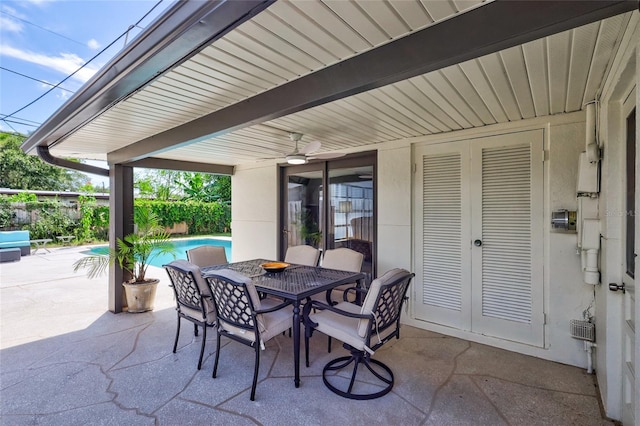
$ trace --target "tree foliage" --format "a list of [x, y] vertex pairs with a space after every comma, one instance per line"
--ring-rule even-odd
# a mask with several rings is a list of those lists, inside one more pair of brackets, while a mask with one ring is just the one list
[[64, 191], [75, 191], [86, 182], [86, 178], [83, 174], [48, 164], [42, 161], [39, 157], [25, 154], [20, 148], [25, 136], [6, 133], [0, 133], [0, 187], [15, 189]]
[[141, 171], [136, 170], [134, 177], [134, 187], [138, 192], [138, 196], [145, 198], [154, 198], [157, 200], [168, 200], [180, 198], [178, 195], [178, 191], [174, 183], [183, 172], [168, 170], [145, 169]]
[[223, 203], [231, 204], [231, 177], [227, 175], [214, 175], [215, 179], [212, 185], [212, 192], [218, 196], [215, 200]]
[[219, 202], [227, 204], [231, 202], [231, 176], [204, 173], [175, 171], [169, 170], [145, 170], [136, 173], [133, 187], [137, 189], [139, 197], [153, 198], [157, 200], [175, 200], [205, 202]]
[[229, 176], [221, 175], [216, 175], [201, 173], [185, 173], [182, 177], [182, 181], [175, 180], [176, 185], [182, 192], [184, 201], [217, 202], [229, 203], [231, 199], [231, 182]]

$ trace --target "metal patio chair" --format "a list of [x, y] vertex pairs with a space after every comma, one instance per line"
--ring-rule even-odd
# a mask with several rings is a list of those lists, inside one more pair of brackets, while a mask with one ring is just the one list
[[206, 332], [208, 327], [214, 327], [216, 324], [216, 316], [215, 309], [209, 287], [201, 275], [200, 268], [196, 265], [184, 260], [176, 260], [164, 266], [168, 274], [172, 284], [177, 305], [177, 327], [174, 345], [172, 353], [176, 353], [180, 331], [181, 319], [183, 318], [194, 323], [194, 334], [198, 337], [198, 326], [202, 327], [203, 333], [200, 354], [198, 364], [198, 370], [201, 369], [202, 362], [206, 341]]
[[286, 252], [284, 261], [288, 263], [298, 264], [302, 265], [311, 266], [317, 266], [320, 255], [320, 251], [318, 249], [308, 245], [300, 245], [288, 247]]
[[216, 378], [220, 351], [221, 336], [225, 336], [243, 344], [254, 348], [255, 354], [255, 363], [253, 380], [250, 398], [254, 402], [260, 361], [260, 350], [264, 348], [264, 343], [290, 328], [292, 323], [292, 309], [282, 309], [292, 304], [290, 301], [283, 302], [272, 299], [260, 300], [258, 293], [250, 278], [231, 270], [224, 269], [211, 272], [207, 277], [207, 281], [213, 295], [218, 320], [217, 335], [217, 349], [212, 377]]
[[[348, 248], [327, 249], [324, 253], [321, 266], [325, 268], [349, 271], [354, 272], [360, 272], [364, 258], [364, 254]], [[333, 297], [337, 297], [339, 301], [344, 298], [344, 291], [348, 288], [354, 287], [354, 283], [339, 286], [333, 289], [326, 295], [319, 294], [311, 297], [313, 300], [324, 301], [332, 300], [332, 304], [339, 303], [333, 301]], [[327, 349], [330, 354], [331, 351], [331, 335], [328, 339]], [[359, 299], [354, 296], [352, 301]]]
[[218, 246], [203, 245], [186, 251], [188, 261], [200, 267], [224, 264], [228, 263], [224, 247]]
[[[394, 383], [394, 376], [390, 368], [380, 361], [372, 358], [375, 351], [394, 337], [399, 338], [401, 309], [406, 297], [407, 289], [414, 274], [402, 269], [393, 269], [372, 282], [362, 306], [345, 301], [333, 306], [317, 301], [306, 304], [304, 308], [306, 364], [309, 365], [309, 341], [314, 329], [344, 342], [344, 348], [350, 351], [352, 355], [337, 358], [326, 364], [323, 370], [323, 381], [331, 391], [346, 398], [362, 400], [378, 398], [390, 392]], [[340, 374], [329, 374], [346, 368], [350, 365], [354, 365], [349, 380]], [[356, 382], [359, 368], [362, 364], [371, 375]], [[374, 392], [357, 392], [362, 387], [367, 388], [376, 387]], [[354, 287], [347, 291], [364, 291]], [[318, 312], [311, 313], [312, 308]]]
[[[364, 256], [362, 253], [348, 248], [329, 249], [325, 251], [322, 260], [321, 266], [325, 268], [341, 270], [353, 272], [361, 272]], [[344, 290], [354, 285], [352, 283], [334, 288], [331, 294], [337, 297], [341, 300]]]

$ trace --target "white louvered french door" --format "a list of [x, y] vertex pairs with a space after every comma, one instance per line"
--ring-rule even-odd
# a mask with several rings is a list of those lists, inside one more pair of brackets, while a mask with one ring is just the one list
[[472, 240], [481, 240], [482, 246], [472, 245], [472, 274], [474, 281], [472, 288], [472, 320], [474, 332], [539, 346], [543, 346], [543, 280], [542, 275], [543, 257], [543, 190], [543, 138], [541, 130], [490, 137], [471, 141], [472, 163], [471, 181], [472, 203]]
[[469, 201], [469, 152], [467, 143], [452, 143], [422, 148], [418, 153], [416, 206], [420, 206], [419, 220], [416, 221], [416, 265], [417, 277], [422, 284], [416, 287], [416, 310], [419, 318], [460, 329], [469, 330], [471, 325], [470, 258], [469, 244], [470, 224], [468, 219], [470, 207]]
[[472, 332], [539, 346], [543, 346], [543, 232], [543, 134], [541, 130], [508, 134], [416, 149], [418, 162], [417, 201], [416, 267], [421, 279], [414, 306], [417, 318]]

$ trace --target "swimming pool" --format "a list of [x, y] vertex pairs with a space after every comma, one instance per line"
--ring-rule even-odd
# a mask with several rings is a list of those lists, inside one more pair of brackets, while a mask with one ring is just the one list
[[[226, 257], [230, 263], [231, 261], [231, 239], [209, 238], [194, 238], [192, 239], [176, 239], [171, 241], [176, 249], [175, 259], [187, 259], [186, 251], [202, 245], [221, 246], [225, 248]], [[161, 267], [165, 264], [169, 263], [174, 260], [173, 256], [168, 254], [156, 256], [150, 263], [151, 265]], [[104, 246], [92, 248], [89, 252], [93, 254], [99, 253], [104, 250]]]

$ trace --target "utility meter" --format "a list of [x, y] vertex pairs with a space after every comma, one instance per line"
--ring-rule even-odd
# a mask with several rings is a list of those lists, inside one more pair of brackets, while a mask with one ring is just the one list
[[576, 211], [560, 210], [552, 212], [552, 217], [551, 222], [553, 230], [576, 231], [576, 227], [577, 217]]

